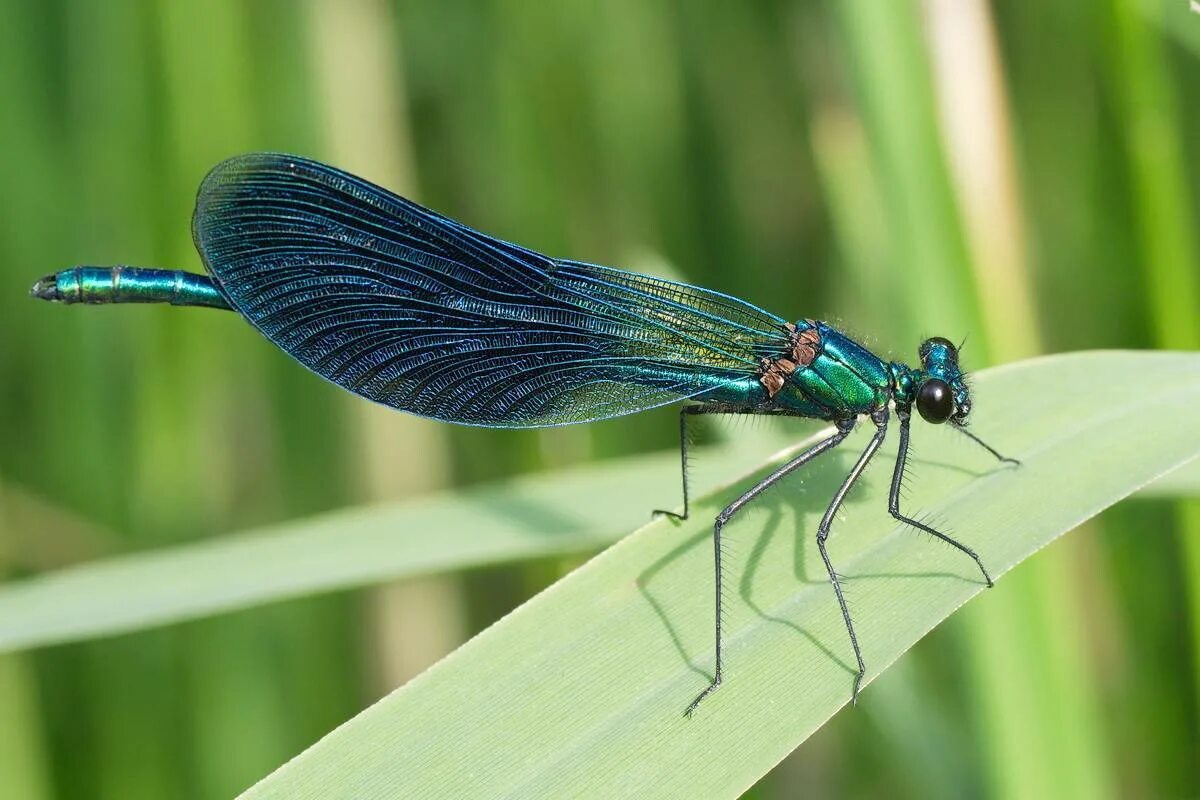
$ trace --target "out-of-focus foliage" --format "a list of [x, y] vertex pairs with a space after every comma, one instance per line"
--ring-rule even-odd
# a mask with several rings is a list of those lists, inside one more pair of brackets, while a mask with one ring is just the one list
[[[1105, 347], [1199, 348], [1196, 142], [1200, 136], [1200, 21], [1181, 0], [684, 3], [644, 0], [551, 4], [447, 0], [169, 1], [0, 0], [0, 376], [0, 570], [13, 577], [351, 505], [675, 444], [671, 410], [585, 427], [526, 433], [454, 429], [373, 408], [304, 373], [231, 314], [166, 308], [54, 309], [24, 297], [33, 278], [73, 263], [199, 266], [187, 236], [192, 195], [207, 167], [235, 152], [262, 149], [302, 152], [346, 167], [486, 230], [555, 254], [681, 276], [791, 315], [835, 318], [886, 355], [910, 359], [921, 334], [964, 337], [972, 368], [1051, 350]], [[1134, 501], [1110, 512], [1022, 567], [871, 686], [858, 713], [840, 715], [751, 791], [753, 797], [885, 793], [917, 796], [1186, 795], [1200, 793], [1200, 514], [1196, 502]], [[574, 564], [549, 559], [376, 590], [306, 599], [127, 636], [0, 657], [0, 795], [20, 797], [225, 797], [245, 787]], [[1030, 416], [1052, 403], [1103, 404], [1106, 384], [1128, 376], [1100, 375], [1088, 396], [1027, 398]], [[745, 422], [709, 426], [738, 437]]]

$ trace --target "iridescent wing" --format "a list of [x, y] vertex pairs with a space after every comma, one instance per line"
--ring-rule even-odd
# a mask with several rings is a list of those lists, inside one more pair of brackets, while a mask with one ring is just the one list
[[414, 414], [463, 424], [504, 427], [538, 427], [604, 419], [699, 395], [754, 374], [762, 357], [777, 357], [786, 342], [783, 320], [733, 297], [679, 283], [578, 262], [556, 260], [478, 232], [344, 172], [309, 160], [281, 154], [251, 154], [220, 163], [201, 184], [192, 231], [204, 264], [235, 308], [267, 337], [314, 372], [364, 397]]

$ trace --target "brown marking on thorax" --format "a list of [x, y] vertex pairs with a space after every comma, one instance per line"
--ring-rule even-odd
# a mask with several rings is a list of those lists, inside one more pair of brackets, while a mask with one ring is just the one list
[[789, 376], [797, 370], [809, 366], [816, 357], [820, 346], [820, 336], [812, 320], [805, 320], [812, 326], [800, 332], [793, 323], [785, 323], [789, 336], [787, 352], [781, 357], [774, 359], [763, 358], [760, 364], [761, 373], [759, 379], [767, 391], [769, 397], [773, 398], [782, 388]]

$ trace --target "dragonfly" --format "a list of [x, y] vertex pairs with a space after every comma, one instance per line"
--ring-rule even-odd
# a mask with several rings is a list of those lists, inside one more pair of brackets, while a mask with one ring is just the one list
[[816, 540], [858, 664], [850, 698], [856, 702], [866, 670], [849, 607], [826, 546], [836, 513], [883, 443], [893, 413], [900, 427], [887, 509], [896, 520], [946, 543], [974, 561], [988, 588], [994, 584], [976, 550], [900, 510], [900, 492], [909, 450], [912, 409], [929, 424], [947, 423], [1002, 462], [1016, 464], [966, 428], [972, 401], [956, 345], [942, 336], [926, 339], [918, 348], [919, 367], [885, 360], [828, 322], [812, 319], [786, 320], [738, 298], [696, 286], [578, 261], [554, 258], [477, 231], [335, 167], [293, 155], [254, 152], [223, 161], [206, 176], [199, 190], [192, 223], [193, 239], [208, 274], [125, 266], [76, 266], [36, 281], [32, 296], [68, 304], [162, 303], [233, 310], [310, 371], [360, 396], [414, 415], [470, 426], [532, 428], [588, 423], [682, 401], [679, 419], [683, 511], [655, 511], [682, 520], [689, 519], [688, 424], [697, 415], [762, 415], [816, 419], [832, 423], [832, 432], [767, 475], [722, 510], [713, 521], [715, 669], [709, 684], [685, 710], [688, 716], [722, 684], [723, 531], [729, 521], [771, 486], [844, 442], [861, 420], [870, 420], [875, 432], [830, 500], [816, 530]]

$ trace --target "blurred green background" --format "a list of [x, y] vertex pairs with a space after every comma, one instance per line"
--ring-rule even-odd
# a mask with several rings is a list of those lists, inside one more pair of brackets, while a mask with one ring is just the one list
[[[61, 310], [27, 299], [33, 279], [73, 263], [199, 266], [188, 235], [193, 192], [208, 168], [227, 155], [258, 149], [294, 151], [338, 164], [482, 229], [551, 253], [667, 274], [741, 296], [785, 316], [836, 319], [887, 357], [911, 359], [921, 335], [966, 336], [969, 368], [1070, 348], [1199, 348], [1200, 18], [1181, 0], [751, 2], [433, 0], [205, 0], [0, 0], [0, 371], [0, 572], [10, 578], [332, 509], [675, 444], [673, 409], [576, 429], [509, 433], [442, 426], [368, 405], [307, 374], [231, 314], [164, 308]], [[750, 792], [754, 798], [883, 794], [914, 797], [1197, 796], [1200, 783], [1200, 502], [1128, 501], [1040, 554], [933, 634]], [[557, 559], [299, 600], [142, 633], [0, 657], [0, 797], [210, 798], [234, 795], [575, 564]], [[1029, 397], [1029, 414], [1048, 403], [1104, 403], [1104, 374], [1090, 397]]]

